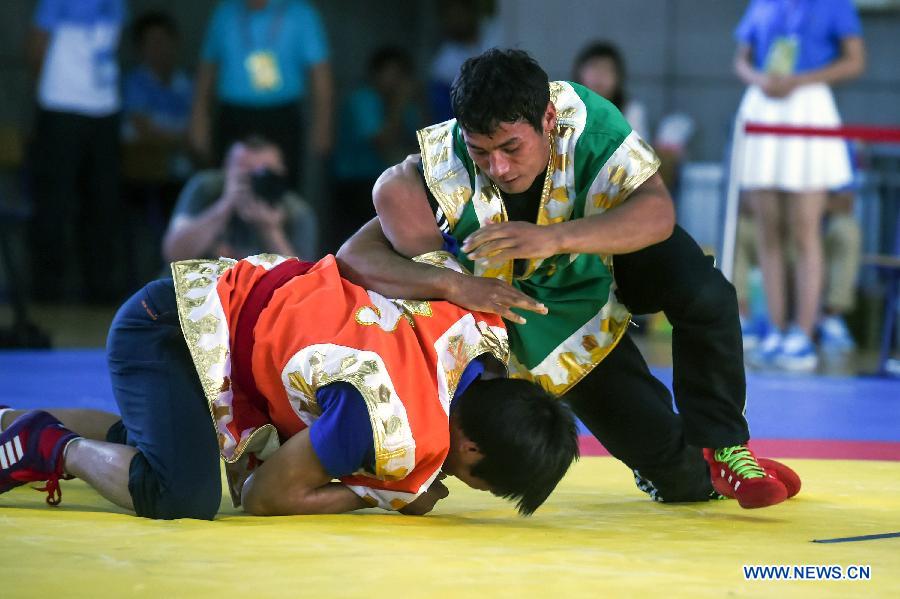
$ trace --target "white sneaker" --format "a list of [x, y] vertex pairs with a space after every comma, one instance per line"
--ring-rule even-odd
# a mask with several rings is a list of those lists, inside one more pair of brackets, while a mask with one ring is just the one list
[[855, 343], [842, 317], [836, 316], [828, 316], [822, 319], [819, 324], [820, 345], [822, 350], [828, 353], [846, 353], [855, 350]]
[[774, 358], [780, 353], [784, 338], [781, 332], [776, 328], [772, 327], [762, 340], [753, 351], [748, 354], [748, 360], [754, 367], [761, 368], [771, 367], [774, 363]]
[[743, 349], [746, 354], [753, 351], [758, 347], [765, 337], [769, 327], [767, 319], [758, 316], [750, 318], [746, 318], [741, 315], [740, 322], [743, 344]]
[[781, 369], [794, 372], [811, 372], [815, 370], [818, 364], [818, 357], [815, 347], [809, 337], [797, 326], [793, 326], [784, 337], [780, 350], [774, 357], [774, 364]]

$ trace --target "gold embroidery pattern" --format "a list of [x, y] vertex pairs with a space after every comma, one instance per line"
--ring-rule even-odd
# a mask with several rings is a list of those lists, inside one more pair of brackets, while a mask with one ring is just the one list
[[222, 392], [230, 393], [230, 385], [225, 384], [225, 364], [230, 359], [228, 331], [224, 313], [216, 293], [216, 284], [220, 276], [237, 262], [231, 260], [221, 259], [216, 261], [196, 260], [176, 262], [171, 265], [173, 276], [180, 325], [197, 371], [204, 394], [212, 409], [212, 404]]
[[452, 325], [435, 343], [439, 367], [443, 375], [438, 377], [439, 383], [442, 379], [446, 384], [446, 388], [439, 384], [439, 397], [448, 415], [450, 400], [454, 395], [462, 374], [471, 361], [479, 355], [490, 354], [505, 365], [509, 359], [509, 346], [505, 328], [499, 327], [490, 327], [486, 321], [477, 321], [474, 315], [469, 312]]
[[[216, 430], [221, 454], [226, 463], [235, 464], [248, 449], [264, 459], [278, 447], [277, 430], [271, 425], [266, 425], [235, 439], [226, 427], [232, 420], [232, 403], [233, 395], [230, 378], [230, 341], [227, 322], [216, 289], [218, 279], [238, 262], [234, 260], [222, 258], [216, 260], [190, 260], [172, 263], [172, 268], [180, 325], [201, 383]], [[288, 258], [271, 254], [267, 254], [244, 259], [252, 264], [270, 269]]]
[[451, 229], [455, 227], [466, 205], [471, 198], [472, 191], [469, 187], [469, 178], [463, 163], [453, 152], [452, 130], [455, 120], [451, 120], [417, 131], [424, 174], [427, 186], [434, 196], [450, 225]]
[[512, 378], [521, 378], [533, 381], [558, 398], [565, 393], [590, 372], [617, 344], [627, 329], [630, 315], [622, 305], [614, 301], [614, 292], [611, 288], [609, 301], [598, 314], [566, 339], [538, 365], [531, 369], [527, 368], [513, 356], [510, 357], [510, 369]]
[[591, 185], [588, 194], [589, 201], [585, 204], [585, 216], [601, 213], [622, 203], [638, 187], [647, 180], [658, 170], [660, 162], [651, 147], [633, 131], [608, 160]]
[[439, 250], [420, 255], [412, 258], [413, 261], [438, 267], [450, 269], [462, 274], [472, 274], [462, 265], [458, 261], [454, 255], [444, 250]]
[[367, 291], [374, 305], [360, 307], [355, 314], [355, 319], [358, 324], [365, 326], [377, 325], [386, 332], [394, 332], [399, 324], [401, 318], [405, 319], [410, 327], [415, 327], [414, 316], [429, 317], [433, 315], [430, 302], [417, 300], [398, 300], [386, 298], [372, 291]]
[[410, 493], [380, 489], [358, 485], [347, 484], [348, 488], [361, 497], [366, 504], [370, 507], [379, 507], [386, 510], [397, 510], [401, 509], [410, 503], [423, 492], [429, 488], [432, 483], [440, 473], [440, 469], [436, 469], [434, 473], [420, 486], [416, 493]]
[[311, 423], [320, 412], [315, 396], [315, 391], [326, 385], [339, 381], [351, 384], [360, 392], [367, 406], [373, 431], [373, 438], [375, 450], [375, 471], [372, 476], [380, 480], [398, 480], [404, 478], [415, 466], [415, 444], [403, 404], [397, 396], [381, 358], [372, 352], [330, 344], [320, 344], [302, 349], [289, 360], [282, 373], [282, 379], [293, 409], [304, 422]]

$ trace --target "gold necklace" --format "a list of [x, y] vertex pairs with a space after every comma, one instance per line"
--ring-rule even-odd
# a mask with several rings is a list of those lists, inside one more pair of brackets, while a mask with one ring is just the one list
[[[535, 224], [551, 224], [548, 222], [541, 223], [541, 220], [548, 221], [548, 219], [542, 217], [545, 213], [545, 207], [550, 195], [554, 161], [556, 152], [553, 133], [548, 131], [548, 138], [550, 149], [548, 162], [541, 194], [541, 197]], [[509, 277], [520, 280], [526, 279], [532, 275], [537, 268], [542, 259], [526, 259], [527, 265], [524, 272], [517, 276], [514, 271], [514, 261], [509, 261]], [[494, 181], [489, 178], [491, 182], [493, 190], [499, 200], [503, 217], [503, 221], [509, 221], [503, 197], [498, 187]]]
[[[549, 153], [549, 157], [545, 173], [538, 211], [536, 218], [536, 224], [540, 224], [541, 216], [545, 211], [545, 207], [550, 195], [554, 161], [556, 152], [553, 133], [548, 131]], [[509, 221], [504, 199], [499, 188], [493, 180], [489, 178], [490, 179], [493, 190], [500, 202], [504, 222]]]

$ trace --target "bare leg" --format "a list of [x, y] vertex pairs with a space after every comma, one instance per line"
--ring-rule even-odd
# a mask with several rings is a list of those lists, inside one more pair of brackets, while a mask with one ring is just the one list
[[[94, 440], [105, 441], [109, 428], [120, 419], [118, 415], [98, 410], [88, 409], [55, 409], [44, 409], [61, 421], [65, 427], [83, 437]], [[5, 430], [14, 420], [23, 415], [30, 410], [11, 410], [3, 413], [0, 417], [0, 431]]]
[[795, 243], [796, 252], [794, 277], [797, 302], [796, 320], [799, 327], [810, 337], [817, 322], [824, 278], [824, 268], [821, 225], [827, 196], [825, 192], [810, 192], [799, 194], [789, 194], [788, 205], [790, 217], [790, 231]]
[[[66, 473], [84, 480], [102, 496], [116, 505], [130, 510], [134, 509], [128, 486], [129, 468], [137, 449], [126, 445], [105, 442], [107, 432], [112, 425], [119, 420], [119, 416], [112, 413], [89, 409], [45, 409], [60, 421], [69, 429], [81, 436], [68, 444], [64, 452], [63, 466]], [[0, 419], [0, 430], [4, 429], [19, 417], [25, 414], [28, 410], [11, 410], [3, 413]]]
[[128, 488], [129, 470], [132, 459], [139, 451], [135, 448], [130, 446], [82, 438], [74, 440], [67, 446], [64, 457], [64, 469], [66, 473], [84, 480], [102, 496], [116, 505], [134, 511], [133, 502]]
[[782, 240], [781, 197], [775, 190], [758, 190], [747, 193], [756, 215], [757, 227], [757, 251], [763, 278], [770, 321], [780, 330], [784, 330], [786, 326], [785, 252]]

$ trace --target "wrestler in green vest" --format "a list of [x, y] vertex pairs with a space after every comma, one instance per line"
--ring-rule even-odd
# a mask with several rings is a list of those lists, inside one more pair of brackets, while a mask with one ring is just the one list
[[[491, 263], [481, 260], [473, 261], [458, 247], [471, 233], [488, 224], [507, 221], [507, 209], [496, 185], [475, 166], [468, 153], [455, 119], [418, 131], [425, 181], [447, 222], [446, 232], [457, 242], [454, 257], [463, 268], [479, 276], [501, 278], [548, 307], [547, 315], [530, 314], [526, 324], [510, 323], [509, 335], [512, 353], [511, 368], [513, 376], [533, 380], [552, 393], [562, 395], [594, 367], [614, 347], [626, 329], [630, 314], [616, 299], [614, 281], [611, 271], [612, 257], [589, 254], [557, 255], [543, 259]], [[613, 104], [580, 85], [562, 81], [550, 82], [550, 98], [557, 110], [557, 128], [551, 135], [551, 152], [535, 223], [542, 226], [601, 213], [623, 202], [640, 185], [655, 173], [660, 163], [654, 152], [631, 128]], [[446, 252], [435, 252], [416, 259], [438, 265], [451, 259]]]

